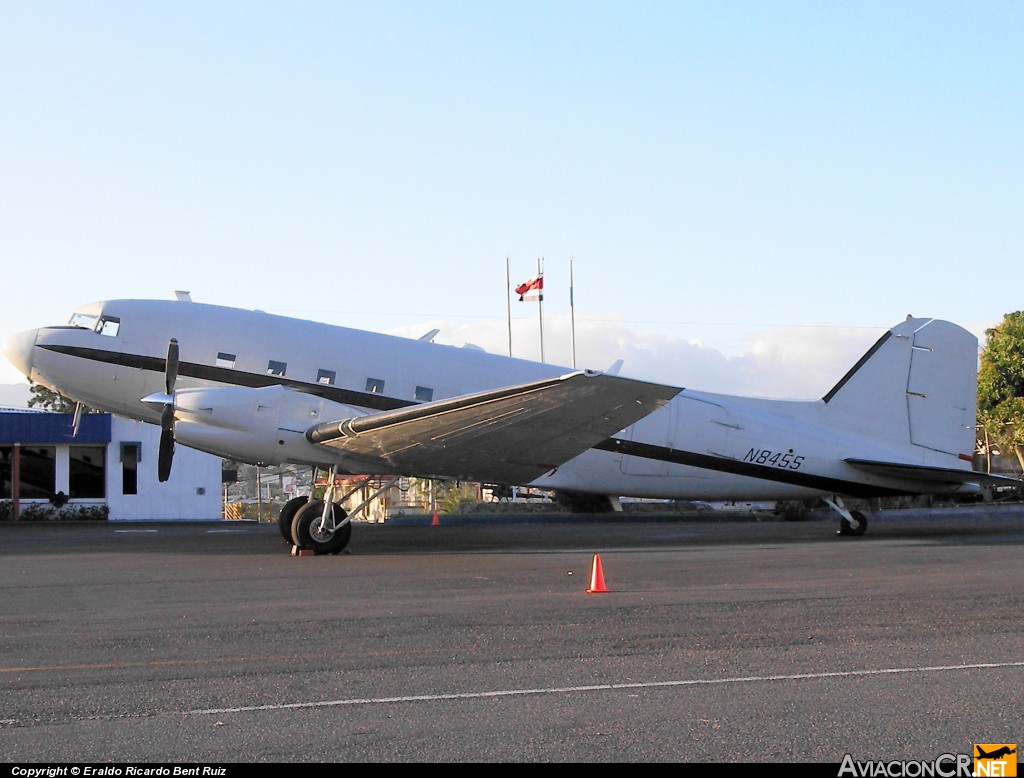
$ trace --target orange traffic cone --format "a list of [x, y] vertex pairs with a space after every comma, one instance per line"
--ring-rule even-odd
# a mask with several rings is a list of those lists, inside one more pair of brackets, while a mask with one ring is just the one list
[[439, 521], [438, 512], [436, 508], [433, 512], [432, 521], [432, 526], [439, 526]]
[[604, 593], [610, 591], [606, 588], [601, 561], [599, 553], [594, 555], [590, 587], [585, 591], [588, 593]]

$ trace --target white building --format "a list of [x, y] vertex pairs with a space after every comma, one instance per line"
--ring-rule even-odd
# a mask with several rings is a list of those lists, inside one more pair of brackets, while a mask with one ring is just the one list
[[160, 433], [157, 426], [105, 414], [82, 414], [77, 432], [72, 434], [72, 414], [0, 409], [0, 500], [9, 501], [18, 498], [19, 513], [34, 505], [57, 505], [67, 499], [67, 506], [81, 508], [107, 506], [110, 521], [159, 520], [214, 520], [222, 517], [220, 458], [178, 445], [175, 449], [170, 480], [160, 484], [157, 475], [157, 457]]

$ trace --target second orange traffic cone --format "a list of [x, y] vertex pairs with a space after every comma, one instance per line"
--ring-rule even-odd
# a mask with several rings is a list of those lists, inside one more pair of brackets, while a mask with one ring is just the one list
[[602, 593], [610, 591], [606, 587], [604, 579], [602, 564], [599, 554], [595, 554], [593, 561], [592, 573], [590, 587], [585, 591], [588, 593]]

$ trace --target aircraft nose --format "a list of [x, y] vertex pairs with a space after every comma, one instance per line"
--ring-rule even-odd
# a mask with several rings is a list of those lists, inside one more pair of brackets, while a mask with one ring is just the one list
[[4, 354], [8, 361], [27, 377], [31, 379], [34, 352], [38, 330], [30, 330], [9, 337], [5, 342], [3, 348]]

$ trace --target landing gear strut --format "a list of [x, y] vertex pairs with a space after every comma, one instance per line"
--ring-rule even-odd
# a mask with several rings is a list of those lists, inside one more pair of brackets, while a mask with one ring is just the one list
[[867, 519], [863, 512], [857, 511], [849, 511], [838, 496], [831, 499], [827, 498], [824, 501], [840, 515], [840, 525], [837, 534], [841, 536], [862, 536], [866, 532], [867, 526]]

